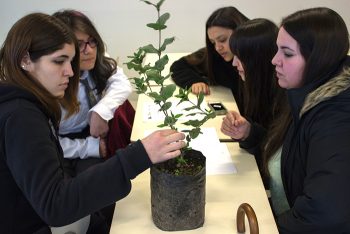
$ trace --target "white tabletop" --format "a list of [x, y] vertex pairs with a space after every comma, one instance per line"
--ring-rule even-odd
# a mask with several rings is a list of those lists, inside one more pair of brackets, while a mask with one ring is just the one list
[[[154, 120], [149, 120], [145, 117], [147, 114], [144, 106], [153, 103], [152, 99], [143, 94], [139, 94], [138, 98], [136, 110], [131, 137], [131, 141], [135, 141], [141, 139], [145, 137], [145, 132], [157, 129], [157, 125], [162, 123], [162, 119]], [[220, 102], [229, 110], [234, 110], [238, 111], [238, 109], [231, 91], [230, 89], [220, 86], [211, 86], [211, 95], [205, 96], [204, 103], [213, 102]], [[215, 128], [220, 141], [232, 141], [232, 139], [224, 134], [220, 131], [223, 115], [217, 115], [216, 118], [208, 120], [202, 127], [213, 127]], [[184, 127], [180, 123], [177, 127]], [[174, 105], [179, 101], [174, 102]]]
[[[203, 227], [193, 230], [177, 232], [180, 233], [197, 233], [204, 234], [208, 233], [223, 234], [228, 234], [237, 233], [236, 224], [236, 212], [240, 204], [245, 203], [249, 203], [255, 211], [259, 225], [260, 233], [264, 233], [273, 234], [278, 232], [268, 200], [254, 157], [238, 147], [238, 143], [225, 143], [228, 147], [230, 153], [237, 169], [237, 174], [215, 175], [208, 175], [206, 181], [206, 208], [205, 222]], [[125, 198], [117, 202], [113, 221], [110, 234], [147, 234], [168, 233], [157, 228], [153, 223], [151, 216], [150, 193], [150, 177], [148, 169], [132, 181], [132, 189], [130, 194]], [[246, 223], [246, 233], [249, 233], [249, 228], [247, 220]]]

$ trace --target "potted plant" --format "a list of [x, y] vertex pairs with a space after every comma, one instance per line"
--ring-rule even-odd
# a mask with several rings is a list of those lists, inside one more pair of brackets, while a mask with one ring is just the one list
[[[162, 31], [167, 27], [166, 22], [170, 17], [169, 13], [160, 14], [160, 9], [165, 0], [160, 0], [157, 4], [146, 0], [140, 0], [154, 7], [157, 11], [157, 22], [147, 24], [147, 27], [154, 29], [158, 32], [159, 37], [157, 46], [150, 44], [139, 48], [132, 56], [127, 56], [131, 60], [126, 63], [128, 68], [137, 72], [140, 75], [131, 79], [138, 94], [144, 94], [151, 98], [155, 104], [159, 106], [159, 110], [164, 114], [164, 122], [157, 127], [166, 127], [178, 130], [176, 125], [182, 117], [190, 118], [181, 123], [187, 128], [181, 130], [187, 134], [186, 138], [187, 144], [182, 151], [182, 155], [177, 158], [155, 165], [151, 169], [151, 195], [152, 215], [153, 221], [158, 228], [168, 231], [175, 231], [193, 229], [203, 226], [205, 211], [205, 158], [201, 152], [191, 149], [190, 144], [191, 140], [197, 137], [201, 132], [201, 127], [209, 118], [215, 118], [215, 112], [208, 108], [203, 107], [204, 94], [198, 94], [194, 100], [189, 97], [192, 90], [177, 88], [175, 84], [165, 84], [164, 81], [169, 78], [171, 74], [162, 75], [165, 66], [169, 61], [168, 56], [164, 54], [166, 47], [174, 41], [174, 37], [168, 38], [162, 40]], [[148, 53], [156, 53], [159, 59], [153, 64], [144, 64], [144, 59]], [[178, 105], [186, 102], [186, 106], [181, 113], [174, 113], [172, 108], [174, 101], [174, 97]], [[156, 83], [158, 87], [152, 86], [151, 83]]]

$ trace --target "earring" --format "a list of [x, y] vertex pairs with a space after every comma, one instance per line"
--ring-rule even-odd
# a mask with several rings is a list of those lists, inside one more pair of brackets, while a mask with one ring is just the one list
[[25, 67], [25, 65], [21, 65], [22, 69], [26, 68]]

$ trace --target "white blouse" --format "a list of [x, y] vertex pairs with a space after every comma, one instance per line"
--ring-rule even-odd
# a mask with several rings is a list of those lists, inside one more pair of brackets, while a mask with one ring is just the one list
[[[66, 112], [62, 107], [62, 112], [61, 121], [59, 129], [59, 134], [62, 135], [81, 132], [88, 124], [91, 111], [98, 113], [101, 117], [107, 121], [113, 118], [115, 110], [128, 98], [132, 90], [130, 82], [124, 73], [122, 67], [117, 67], [117, 72], [108, 79], [106, 87], [102, 94], [103, 95], [98, 95], [96, 90], [93, 90], [98, 103], [90, 109], [89, 108], [88, 98], [84, 86], [80, 81], [78, 92], [78, 100], [80, 104], [80, 108], [79, 112], [71, 116], [67, 119], [64, 118]], [[99, 152], [99, 138], [95, 138], [90, 136], [85, 139], [71, 139], [67, 137], [59, 137], [60, 143], [62, 147], [65, 158], [79, 158], [83, 159], [89, 157], [100, 157]], [[88, 79], [90, 87], [94, 88], [95, 85], [88, 71], [84, 71], [80, 79]]]

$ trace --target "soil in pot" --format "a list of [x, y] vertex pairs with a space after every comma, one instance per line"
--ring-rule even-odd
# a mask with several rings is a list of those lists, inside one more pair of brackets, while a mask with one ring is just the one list
[[[205, 214], [205, 180], [206, 176], [205, 163], [205, 158], [201, 152], [194, 150], [189, 150], [184, 156], [187, 164], [185, 169], [179, 169], [179, 164], [174, 160], [170, 160], [164, 163], [158, 164], [151, 168], [151, 194], [152, 216], [154, 224], [163, 231], [175, 231], [196, 229], [203, 226]], [[188, 173], [193, 170], [195, 174], [191, 175]], [[180, 172], [185, 173], [185, 174], [178, 173]]]

